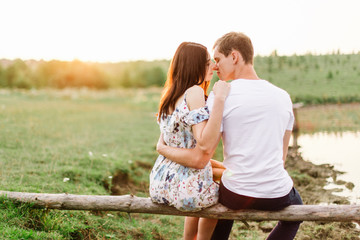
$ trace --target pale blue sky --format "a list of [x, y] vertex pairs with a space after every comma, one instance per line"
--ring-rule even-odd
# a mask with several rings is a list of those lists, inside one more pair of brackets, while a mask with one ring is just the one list
[[170, 59], [180, 43], [184, 41], [192, 41], [201, 43], [208, 47], [210, 52], [214, 41], [228, 31], [241, 31], [251, 37], [255, 48], [255, 54], [269, 55], [275, 48], [280, 55], [304, 54], [310, 52], [315, 54], [330, 53], [339, 49], [342, 53], [360, 52], [360, 13], [360, 0], [250, 0], [246, 1], [238, 0], [133, 0], [129, 1], [109, 0], [0, 0], [0, 13], [1, 32], [0, 58], [46, 59], [108, 61]]

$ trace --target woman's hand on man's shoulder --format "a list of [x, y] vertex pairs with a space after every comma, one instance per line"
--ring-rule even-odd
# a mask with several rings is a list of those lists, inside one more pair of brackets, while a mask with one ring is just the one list
[[230, 83], [225, 82], [225, 81], [220, 80], [216, 82], [215, 83], [213, 87], [213, 92], [215, 96], [215, 98], [219, 98], [220, 99], [225, 100], [228, 95], [229, 95], [231, 86]]

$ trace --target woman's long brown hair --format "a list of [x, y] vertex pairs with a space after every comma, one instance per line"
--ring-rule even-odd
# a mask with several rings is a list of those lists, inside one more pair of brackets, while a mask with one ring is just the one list
[[208, 55], [207, 48], [201, 44], [190, 42], [183, 42], [177, 49], [174, 56], [171, 61], [167, 76], [167, 80], [165, 84], [159, 106], [158, 119], [162, 118], [164, 119], [167, 115], [171, 113], [170, 111], [175, 109], [175, 105], [179, 97], [183, 95], [187, 89], [195, 85], [201, 86], [204, 90], [205, 98], [207, 98], [207, 90], [209, 86], [209, 82], [205, 81], [207, 71]]

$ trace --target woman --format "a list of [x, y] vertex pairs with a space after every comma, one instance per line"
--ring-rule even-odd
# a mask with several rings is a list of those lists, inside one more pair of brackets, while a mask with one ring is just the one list
[[[216, 147], [219, 140], [215, 133], [219, 132], [223, 113], [224, 103], [230, 89], [230, 85], [222, 81], [216, 82], [213, 89], [215, 100], [211, 115], [205, 104], [207, 89], [212, 78], [214, 65], [206, 48], [200, 44], [189, 42], [183, 42], [177, 49], [170, 65], [167, 79], [159, 107], [158, 117], [161, 133], [160, 141], [164, 140], [167, 145], [182, 148], [197, 148], [206, 153], [206, 158], [191, 162], [185, 158], [176, 163], [160, 155], [156, 161], [150, 175], [150, 195], [152, 200], [157, 203], [161, 203], [173, 206], [182, 211], [197, 211], [217, 203], [219, 186], [213, 179], [212, 164], [220, 174], [224, 170], [222, 163], [210, 159]], [[209, 239], [216, 224], [217, 220], [213, 219], [186, 217], [184, 228], [184, 239]], [[215, 177], [219, 178], [219, 174]]]

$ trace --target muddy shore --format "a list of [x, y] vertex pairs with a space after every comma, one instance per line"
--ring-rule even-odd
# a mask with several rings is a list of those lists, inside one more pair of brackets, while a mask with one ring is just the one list
[[[302, 156], [297, 150], [297, 148], [290, 148], [286, 164], [286, 168], [291, 176], [297, 189], [301, 194], [304, 204], [350, 204], [349, 200], [345, 197], [335, 195], [332, 193], [341, 191], [340, 185], [343, 185], [349, 189], [353, 188], [354, 184], [350, 182], [340, 181], [336, 178], [343, 173], [338, 171], [330, 164], [326, 164], [316, 165], [308, 161], [303, 160]], [[356, 223], [341, 223], [303, 222], [297, 235], [296, 239], [344, 239], [360, 239], [360, 229], [356, 227]], [[330, 179], [336, 184], [339, 185], [339, 188], [329, 189], [323, 189]]]
[[[335, 195], [334, 192], [342, 191], [340, 187], [342, 185], [348, 188], [352, 188], [353, 184], [348, 182], [338, 181], [336, 177], [343, 173], [336, 170], [332, 165], [328, 164], [316, 165], [308, 161], [303, 160], [301, 154], [294, 148], [290, 147], [286, 164], [286, 168], [293, 180], [296, 188], [299, 192], [303, 200], [304, 204], [318, 205], [331, 204], [350, 204], [349, 200], [345, 197]], [[333, 239], [339, 240], [348, 239], [360, 239], [360, 230], [355, 223], [349, 222], [344, 223], [340, 222], [315, 222], [307, 221], [302, 223], [295, 239], [300, 240], [307, 240], [322, 239], [320, 240]], [[277, 222], [248, 222], [250, 223], [237, 222], [234, 227], [231, 235], [231, 239], [265, 239], [275, 224]], [[334, 184], [340, 185], [338, 189], [324, 189], [324, 187], [331, 178]], [[254, 230], [256, 233], [254, 236]]]

